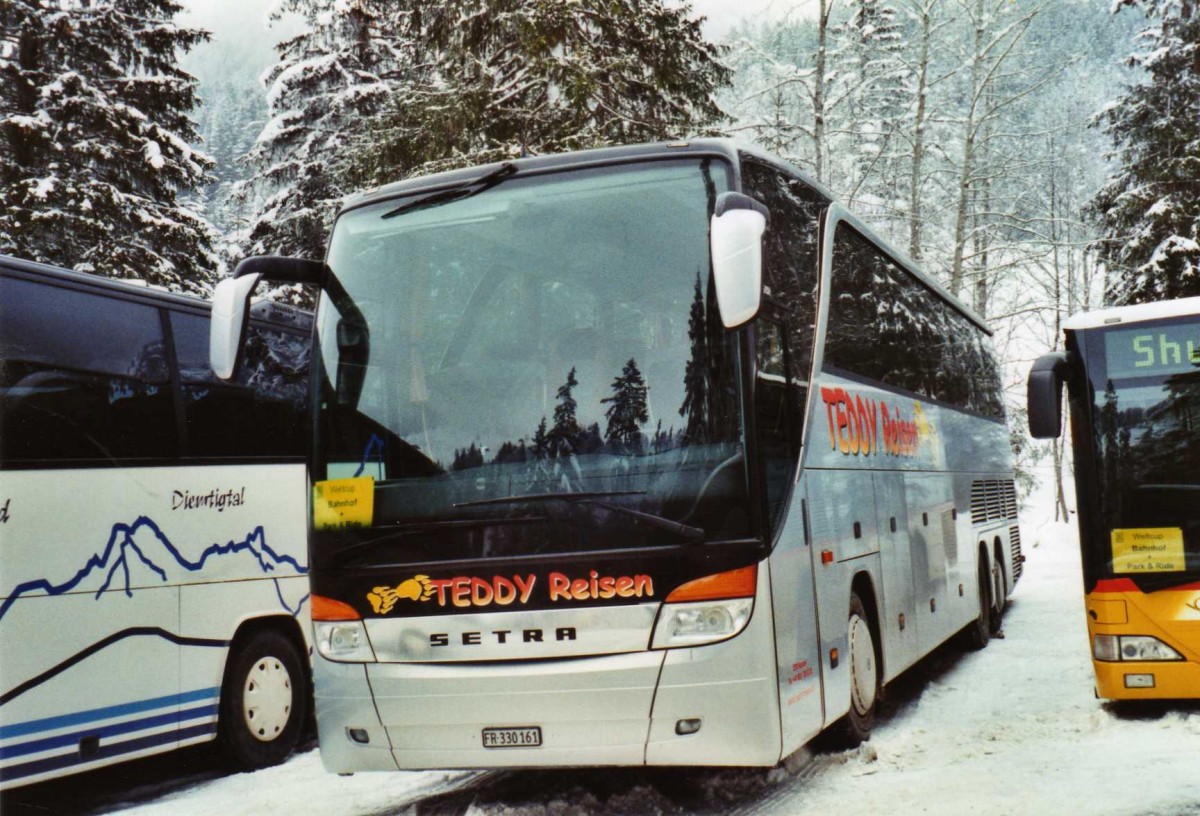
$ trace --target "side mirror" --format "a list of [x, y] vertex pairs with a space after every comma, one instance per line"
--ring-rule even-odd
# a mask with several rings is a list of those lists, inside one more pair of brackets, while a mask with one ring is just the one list
[[1062, 389], [1069, 367], [1069, 358], [1067, 352], [1054, 352], [1040, 356], [1032, 366], [1027, 383], [1027, 400], [1029, 428], [1032, 437], [1038, 439], [1052, 439], [1060, 436], [1062, 425]]
[[244, 341], [250, 295], [261, 279], [282, 283], [312, 284], [325, 287], [331, 276], [325, 264], [319, 261], [271, 256], [254, 256], [241, 260], [231, 276], [219, 282], [214, 289], [210, 328], [210, 364], [216, 376], [224, 380], [232, 379], [237, 369]]
[[261, 277], [258, 273], [253, 273], [242, 277], [222, 279], [214, 289], [210, 328], [210, 364], [215, 375], [222, 380], [232, 379], [236, 372], [244, 340], [250, 296]]
[[723, 324], [728, 329], [734, 329], [753, 319], [759, 311], [762, 291], [762, 236], [768, 224], [768, 210], [764, 205], [749, 196], [739, 193], [727, 192], [718, 196], [710, 227], [710, 244], [717, 301]]

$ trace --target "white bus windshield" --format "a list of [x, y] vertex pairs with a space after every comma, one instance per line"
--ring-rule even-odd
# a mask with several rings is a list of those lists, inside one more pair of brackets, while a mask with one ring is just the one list
[[[706, 160], [648, 163], [512, 178], [474, 195], [421, 204], [428, 191], [344, 213], [334, 230], [328, 262], [347, 298], [322, 301], [318, 332], [325, 377], [315, 462], [317, 479], [372, 478], [376, 481], [367, 542], [388, 535], [386, 551], [442, 559], [617, 548], [744, 538], [749, 530], [735, 340], [721, 328], [709, 290], [708, 221], [716, 195], [728, 188], [726, 165]], [[364, 537], [362, 530], [338, 534], [338, 549]]]

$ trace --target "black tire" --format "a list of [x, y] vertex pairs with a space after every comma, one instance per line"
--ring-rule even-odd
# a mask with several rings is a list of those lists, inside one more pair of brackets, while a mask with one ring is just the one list
[[991, 590], [992, 579], [989, 565], [990, 559], [981, 551], [977, 574], [979, 597], [979, 612], [977, 618], [966, 627], [961, 634], [961, 640], [964, 647], [969, 650], [976, 651], [986, 647], [990, 639], [992, 611]]
[[1002, 628], [1002, 621], [1007, 601], [1007, 580], [1002, 560], [998, 557], [993, 564], [991, 587], [992, 595], [991, 612], [989, 620], [989, 631], [993, 634], [1000, 632]]
[[252, 770], [278, 764], [289, 756], [298, 743], [307, 713], [307, 683], [299, 651], [291, 639], [273, 629], [260, 629], [234, 645], [227, 664], [222, 688], [218, 729], [218, 745], [224, 760], [241, 770]]
[[850, 673], [851, 698], [849, 711], [832, 729], [830, 736], [833, 746], [841, 748], [853, 748], [869, 740], [882, 688], [882, 678], [875, 641], [875, 633], [865, 606], [857, 593], [851, 592], [848, 622], [848, 635], [846, 667]]

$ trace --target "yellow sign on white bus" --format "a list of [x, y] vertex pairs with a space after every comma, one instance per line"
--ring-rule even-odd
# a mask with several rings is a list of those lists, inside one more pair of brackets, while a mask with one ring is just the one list
[[371, 526], [373, 518], [374, 479], [369, 477], [315, 481], [313, 488], [313, 524], [315, 529], [332, 529]]
[[1138, 573], [1184, 571], [1185, 561], [1182, 528], [1134, 528], [1112, 530], [1111, 537], [1113, 560], [1113, 572], [1118, 573]]

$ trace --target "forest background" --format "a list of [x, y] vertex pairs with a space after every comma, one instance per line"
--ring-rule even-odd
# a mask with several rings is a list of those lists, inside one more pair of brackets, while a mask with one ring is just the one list
[[1063, 316], [1102, 305], [1200, 294], [1200, 2], [1196, 0], [810, 0], [796, 5], [776, 0], [750, 18], [705, 23], [690, 4], [661, 0], [288, 0], [179, 4], [173, 0], [0, 0], [0, 253], [202, 294], [243, 256], [270, 253], [322, 258], [328, 227], [341, 199], [357, 189], [451, 167], [576, 148], [700, 135], [731, 135], [777, 153], [813, 176], [994, 325], [1009, 392], [1014, 448], [1022, 465], [1048, 454], [1062, 473], [1062, 448], [1027, 445], [1022, 407], [1024, 378], [1032, 357], [1059, 345]]

